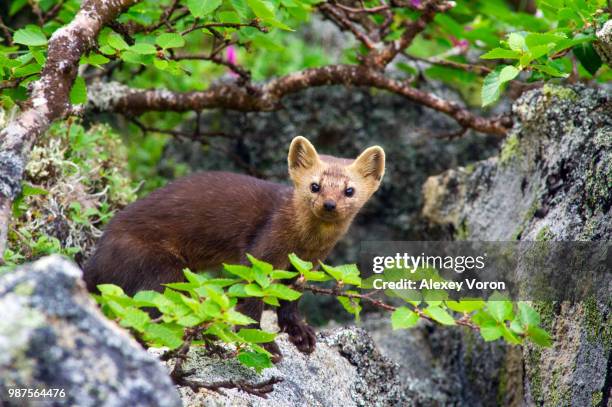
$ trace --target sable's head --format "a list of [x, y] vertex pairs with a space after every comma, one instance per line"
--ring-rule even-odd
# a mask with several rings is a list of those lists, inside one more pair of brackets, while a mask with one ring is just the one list
[[295, 186], [295, 195], [298, 200], [310, 209], [313, 215], [325, 222], [338, 222], [350, 219], [356, 214], [378, 188], [384, 174], [385, 166], [385, 154], [383, 149], [378, 146], [369, 147], [354, 160], [338, 158], [330, 156], [319, 155], [314, 147], [306, 138], [299, 136], [294, 138], [290, 146], [288, 158], [289, 174]]

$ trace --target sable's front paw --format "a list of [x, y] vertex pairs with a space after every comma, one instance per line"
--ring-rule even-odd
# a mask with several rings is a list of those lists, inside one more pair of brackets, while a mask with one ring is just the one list
[[316, 343], [316, 337], [313, 329], [303, 321], [289, 322], [280, 327], [282, 331], [288, 333], [290, 341], [303, 353], [309, 354], [314, 351]]
[[272, 354], [271, 359], [271, 361], [275, 364], [276, 364], [281, 361], [283, 357], [279, 347], [275, 341], [264, 343], [262, 345], [264, 349], [265, 349]]

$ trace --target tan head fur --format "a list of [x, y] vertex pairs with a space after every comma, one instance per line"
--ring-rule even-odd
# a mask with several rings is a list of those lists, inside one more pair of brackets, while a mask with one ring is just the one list
[[385, 166], [385, 154], [383, 149], [378, 146], [369, 147], [354, 160], [338, 158], [330, 156], [319, 155], [314, 147], [306, 138], [299, 136], [294, 138], [290, 146], [288, 157], [289, 174], [294, 184], [294, 197], [300, 205], [308, 207], [312, 214], [322, 221], [332, 223], [350, 221], [378, 188], [384, 174]]

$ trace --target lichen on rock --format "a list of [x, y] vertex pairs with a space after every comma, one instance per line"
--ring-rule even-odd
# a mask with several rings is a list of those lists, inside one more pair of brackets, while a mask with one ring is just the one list
[[160, 362], [146, 352], [123, 330], [103, 316], [87, 292], [81, 279], [81, 271], [73, 264], [55, 254], [0, 276], [0, 308], [2, 315], [0, 326], [0, 393], [6, 395], [8, 388], [50, 389], [56, 388], [65, 390], [65, 397], [57, 401], [66, 405], [91, 406], [123, 406], [150, 405], [174, 407], [180, 406], [180, 399], [171, 381]]
[[[548, 85], [526, 93], [512, 106], [518, 121], [502, 147], [500, 160], [490, 159], [476, 164], [473, 172], [464, 178], [462, 187], [452, 186], [453, 190], [466, 190], [461, 194], [451, 194], [446, 187], [450, 172], [430, 178], [427, 184], [437, 184], [438, 193], [431, 196], [425, 195], [425, 214], [432, 223], [441, 220], [458, 231], [464, 223], [470, 226], [466, 238], [485, 241], [510, 240], [610, 241], [612, 236], [612, 99], [609, 93], [579, 85], [568, 87]], [[544, 349], [529, 345], [524, 346], [526, 403], [549, 406], [566, 405], [590, 405], [593, 399], [599, 399], [598, 394], [609, 392], [606, 376], [611, 355], [610, 330], [600, 326], [609, 326], [611, 304], [603, 289], [598, 295], [586, 301], [573, 304], [561, 301], [534, 304], [540, 311], [544, 325], [553, 337], [553, 347]], [[446, 219], [429, 215], [447, 211], [459, 212], [458, 216]]]
[[29, 161], [25, 167], [22, 191], [13, 204], [13, 218], [9, 230], [8, 250], [5, 254], [5, 261], [10, 265], [35, 259], [43, 255], [57, 252], [74, 257], [79, 261], [92, 249], [95, 239], [101, 235], [101, 227], [115, 211], [135, 199], [134, 189], [127, 173], [126, 150], [120, 138], [109, 126], [99, 124], [86, 129], [78, 122], [70, 121], [54, 124], [46, 134], [40, 137], [32, 150]]

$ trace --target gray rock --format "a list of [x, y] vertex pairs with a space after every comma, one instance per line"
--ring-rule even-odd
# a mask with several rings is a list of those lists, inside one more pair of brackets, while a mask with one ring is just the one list
[[0, 277], [0, 369], [0, 394], [7, 395], [7, 388], [59, 388], [65, 390], [66, 396], [62, 401], [47, 399], [39, 405], [118, 406], [179, 406], [181, 401], [162, 364], [140, 347], [126, 332], [104, 317], [86, 291], [81, 279], [81, 271], [71, 263], [55, 255], [21, 267]]
[[[424, 188], [425, 214], [431, 222], [453, 227], [457, 238], [491, 241], [496, 240], [612, 240], [612, 100], [610, 93], [581, 86], [565, 87], [546, 85], [542, 89], [527, 92], [512, 106], [517, 123], [505, 142], [499, 157], [480, 162], [471, 169], [462, 168], [428, 180]], [[549, 406], [568, 405], [576, 406], [605, 405], [611, 401], [610, 364], [612, 357], [612, 329], [609, 321], [611, 304], [609, 292], [601, 290], [580, 303], [572, 304], [564, 302], [534, 303], [542, 315], [544, 325], [553, 336], [553, 347], [544, 349], [528, 345], [524, 347], [525, 374], [522, 389], [526, 403]]]
[[277, 340], [284, 357], [280, 363], [258, 374], [252, 369], [242, 366], [234, 359], [209, 354], [202, 348], [194, 348], [188, 353], [188, 358], [183, 367], [185, 371], [192, 371], [188, 377], [190, 381], [209, 385], [229, 381], [245, 382], [255, 384], [263, 382], [273, 377], [283, 379], [265, 399], [234, 388], [221, 388], [221, 392], [201, 388], [196, 394], [190, 387], [181, 387], [179, 390], [185, 406], [244, 406], [263, 407], [267, 406], [296, 407], [405, 406], [409, 402], [405, 398], [397, 374], [397, 365], [391, 362], [379, 352], [367, 332], [358, 328], [341, 328], [318, 333], [319, 341], [315, 351], [310, 355], [301, 354], [288, 340], [286, 334], [281, 334]]

